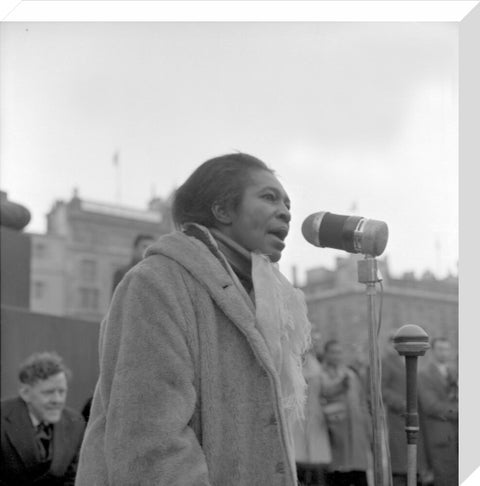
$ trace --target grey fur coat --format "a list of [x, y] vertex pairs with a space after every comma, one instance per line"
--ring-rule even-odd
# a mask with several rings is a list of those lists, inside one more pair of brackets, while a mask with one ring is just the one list
[[291, 486], [297, 483], [289, 429], [280, 402], [280, 382], [264, 340], [256, 328], [254, 311], [234, 283], [235, 278], [225, 268], [215, 242], [206, 231], [204, 242], [176, 231], [159, 239], [147, 252], [146, 258], [129, 272], [117, 288], [108, 313], [101, 326], [100, 343], [100, 376], [96, 387], [90, 418], [81, 452], [76, 485], [147, 486]]

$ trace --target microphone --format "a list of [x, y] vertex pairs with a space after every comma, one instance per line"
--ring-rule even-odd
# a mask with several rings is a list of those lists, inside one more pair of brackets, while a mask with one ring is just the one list
[[323, 211], [312, 214], [305, 219], [302, 225], [302, 233], [305, 239], [314, 246], [325, 247], [342, 250], [352, 253], [360, 253], [375, 257], [381, 255], [385, 249], [388, 238], [388, 227], [386, 223], [379, 221], [356, 216], [339, 215]]

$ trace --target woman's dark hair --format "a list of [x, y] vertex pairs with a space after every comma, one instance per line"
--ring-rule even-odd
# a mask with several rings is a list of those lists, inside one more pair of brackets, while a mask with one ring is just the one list
[[179, 187], [175, 193], [172, 209], [173, 220], [178, 227], [187, 222], [197, 223], [209, 227], [215, 227], [215, 220], [212, 210], [212, 205], [216, 203], [236, 209], [240, 203], [245, 187], [250, 183], [250, 173], [255, 170], [263, 170], [274, 174], [272, 170], [260, 159], [244, 153], [234, 153], [213, 158], [200, 165], [189, 177], [183, 185]]

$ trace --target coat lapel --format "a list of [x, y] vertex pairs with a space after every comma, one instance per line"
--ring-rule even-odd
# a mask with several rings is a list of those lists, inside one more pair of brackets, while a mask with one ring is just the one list
[[[180, 233], [168, 234], [163, 240], [163, 244], [154, 251], [150, 250], [146, 255], [158, 252], [173, 259], [186, 268], [207, 290], [212, 298], [223, 312], [246, 337], [256, 356], [270, 373], [277, 375], [273, 361], [264, 339], [256, 327], [255, 307], [251, 302], [246, 292], [242, 294], [238, 287], [242, 285], [234, 281], [235, 276], [230, 275], [222, 262], [224, 258], [219, 251], [217, 245], [208, 232], [203, 240]], [[198, 258], [192, 258], [192, 255], [198, 255]]]
[[22, 460], [26, 468], [30, 468], [38, 463], [37, 451], [35, 445], [35, 435], [33, 426], [29, 416], [27, 407], [24, 401], [19, 398], [17, 403], [12, 409], [10, 413], [5, 420], [5, 432]]
[[229, 275], [219, 263], [219, 268], [223, 271], [223, 275], [210, 280], [206, 279], [208, 290], [212, 298], [218, 306], [231, 321], [245, 336], [257, 357], [272, 374], [276, 375], [277, 373], [271, 354], [267, 346], [264, 338], [256, 326], [255, 308], [250, 298], [239, 282], [235, 274]]

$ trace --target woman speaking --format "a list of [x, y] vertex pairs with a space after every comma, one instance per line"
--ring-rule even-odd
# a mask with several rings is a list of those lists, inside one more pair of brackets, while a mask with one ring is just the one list
[[211, 159], [199, 166], [176, 192], [172, 211], [177, 230], [160, 238], [147, 249], [144, 259], [129, 271], [117, 288], [100, 331], [100, 375], [95, 391], [90, 418], [81, 452], [76, 484], [80, 486], [104, 485], [191, 486], [292, 486], [297, 484], [290, 425], [302, 412], [305, 390], [301, 359], [309, 344], [310, 332], [303, 295], [286, 280], [276, 267], [284, 248], [290, 220], [290, 200], [272, 170], [258, 159], [241, 152]]

